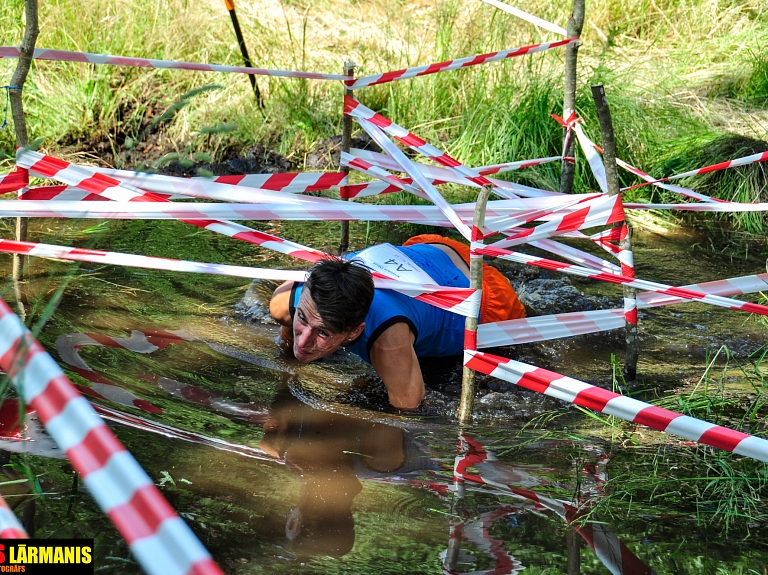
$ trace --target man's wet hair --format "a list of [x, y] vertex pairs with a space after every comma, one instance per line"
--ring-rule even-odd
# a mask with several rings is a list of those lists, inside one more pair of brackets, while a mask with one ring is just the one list
[[354, 330], [365, 320], [374, 296], [374, 284], [370, 270], [359, 261], [336, 258], [328, 258], [318, 261], [311, 269], [304, 287], [309, 290], [320, 317], [327, 328], [336, 333]]

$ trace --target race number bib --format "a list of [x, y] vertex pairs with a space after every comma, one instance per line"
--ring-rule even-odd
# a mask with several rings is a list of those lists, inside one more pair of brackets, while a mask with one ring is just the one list
[[408, 256], [390, 244], [386, 243], [372, 246], [358, 253], [354, 258], [360, 260], [372, 270], [376, 271], [400, 281], [419, 284], [435, 284], [435, 281]]

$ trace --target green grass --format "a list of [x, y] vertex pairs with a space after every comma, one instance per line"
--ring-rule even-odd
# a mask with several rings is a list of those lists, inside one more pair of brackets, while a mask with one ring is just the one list
[[[600, 141], [589, 84], [604, 82], [614, 116], [619, 156], [661, 178], [680, 168], [729, 158], [745, 150], [765, 146], [765, 121], [759, 120], [768, 98], [766, 11], [760, 2], [646, 1], [604, 0], [589, 5], [580, 54], [578, 109], [593, 140]], [[171, 152], [190, 158], [199, 151], [217, 160], [259, 142], [302, 164], [304, 156], [319, 141], [340, 132], [341, 89], [337, 83], [258, 77], [267, 106], [260, 111], [246, 79], [238, 75], [37, 62], [26, 85], [25, 99], [30, 135], [45, 138], [44, 149], [55, 154], [122, 165], [151, 164]], [[365, 6], [328, 1], [269, 3], [259, 9], [245, 4], [237, 9], [253, 61], [264, 67], [339, 72], [347, 56], [358, 63], [360, 75], [533, 43], [545, 38], [531, 26], [484, 5], [466, 5], [453, 0], [432, 4], [378, 0]], [[558, 154], [561, 146], [561, 128], [548, 116], [561, 112], [563, 52], [558, 50], [493, 64], [373, 87], [356, 92], [363, 102], [442, 147], [467, 164], [482, 164]], [[137, 0], [127, 7], [116, 0], [83, 3], [62, 0], [41, 4], [41, 47], [237, 65], [241, 61], [226, 10], [216, 2]], [[764, 171], [741, 169], [686, 183], [702, 191], [730, 199], [754, 201], [763, 197]], [[0, 6], [3, 44], [18, 44], [21, 36], [21, 0]], [[522, 183], [556, 188], [560, 166], [552, 164], [508, 176]], [[567, 10], [560, 6], [533, 0], [520, 7], [564, 26]], [[724, 216], [754, 234], [763, 231], [761, 215]], [[0, 131], [0, 154], [13, 155], [12, 130]], [[591, 174], [580, 165], [575, 189], [595, 188]], [[223, 88], [198, 94], [174, 109], [184, 93], [216, 83]], [[648, 186], [632, 193], [633, 200], [656, 197]], [[16, 61], [0, 61], [0, 74], [9, 78]], [[157, 118], [170, 110], [173, 116], [158, 124]], [[637, 183], [633, 177], [622, 175], [623, 185]], [[131, 155], [125, 151], [144, 141]]]

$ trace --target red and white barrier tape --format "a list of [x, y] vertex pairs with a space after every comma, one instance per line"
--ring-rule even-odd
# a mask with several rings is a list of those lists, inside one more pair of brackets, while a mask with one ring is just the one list
[[344, 80], [347, 88], [353, 90], [369, 86], [448, 71], [454, 70], [544, 51], [578, 42], [578, 38], [568, 38], [568, 39], [531, 45], [512, 49], [466, 57], [384, 73], [375, 74], [354, 79]]
[[647, 182], [652, 183], [657, 187], [670, 191], [695, 199], [705, 202], [726, 202], [726, 200], [711, 197], [680, 186], [661, 183], [656, 181], [652, 176], [633, 166], [632, 166], [618, 158], [616, 158], [617, 165], [634, 174], [640, 177]]
[[652, 184], [670, 181], [732, 168], [768, 161], [768, 151], [722, 162], [675, 175], [624, 188], [623, 190], [628, 190], [637, 188]]
[[[159, 69], [174, 69], [231, 73], [239, 73], [280, 77], [326, 80], [348, 80], [351, 76], [310, 72], [277, 70], [236, 66], [197, 63], [100, 54], [36, 48], [32, 59], [124, 66]], [[0, 58], [19, 58], [19, 48], [11, 46], [2, 46], [0, 50]]]
[[[569, 211], [569, 208], [581, 202], [578, 197], [573, 196], [555, 208], [523, 211], [522, 213], [513, 214], [490, 219], [486, 219], [484, 230], [484, 236], [490, 236], [500, 232], [505, 234], [509, 239], [520, 236], [525, 237], [533, 232], [534, 228], [522, 228], [521, 225], [539, 220], [549, 219], [551, 221], [554, 219], [562, 219], [556, 214], [561, 211]], [[563, 233], [568, 233], [573, 230], [564, 230]], [[550, 237], [546, 233], [540, 237]], [[497, 244], [507, 240], [500, 240]], [[528, 240], [521, 243], [530, 243]]]
[[458, 216], [454, 209], [428, 180], [422, 174], [410, 159], [392, 142], [388, 139], [377, 125], [364, 119], [357, 118], [362, 128], [389, 154], [427, 195], [432, 202], [464, 237], [469, 241], [471, 233], [468, 224]]
[[0, 174], [0, 194], [3, 194], [20, 190], [29, 185], [29, 174], [27, 170], [21, 168], [17, 168], [13, 171], [5, 174]]
[[515, 384], [522, 387], [590, 409], [704, 444], [762, 461], [768, 462], [768, 441], [763, 439], [654, 406], [586, 383], [560, 374], [513, 360], [477, 351], [467, 350], [465, 354], [464, 365], [469, 368]]
[[[684, 286], [683, 289], [726, 297], [736, 295], [755, 293], [768, 289], [768, 272], [759, 274], [750, 275]], [[666, 294], [658, 293], [640, 293], [638, 297], [638, 307], [643, 308], [663, 306], [692, 301]]]
[[624, 221], [624, 213], [620, 195], [611, 196], [603, 195], [580, 203], [580, 207], [576, 207], [572, 209], [564, 209], [565, 214], [561, 215], [559, 210], [552, 212], [550, 221], [535, 227], [525, 229], [507, 238], [494, 243], [488, 247], [501, 248], [523, 244], [536, 240], [548, 238], [584, 228], [607, 225]]
[[529, 242], [530, 245], [557, 255], [583, 266], [607, 273], [621, 273], [621, 269], [613, 263], [573, 247], [550, 240], [545, 239]]
[[768, 315], [768, 307], [760, 305], [703, 293], [622, 275], [603, 273], [595, 273], [594, 270], [543, 258], [538, 258], [515, 252], [500, 249], [489, 246], [474, 245], [470, 248], [481, 254], [562, 272], [569, 274], [622, 285], [627, 285], [642, 290], [651, 291], [726, 308], [764, 315]]
[[561, 27], [509, 5], [501, 2], [498, 0], [481, 0], [485, 3], [513, 15], [534, 25], [563, 36], [567, 36], [568, 34], [566, 30]]
[[477, 348], [484, 348], [519, 344], [542, 341], [617, 329], [626, 325], [622, 308], [557, 314], [482, 324], [478, 326], [478, 337]]
[[[188, 196], [194, 193], [194, 197], [210, 197], [202, 194], [208, 189], [223, 191], [227, 189], [206, 185], [215, 184], [252, 188], [283, 193], [301, 193], [327, 190], [340, 186], [345, 180], [346, 174], [342, 172], [316, 172], [236, 175], [184, 178], [140, 172], [102, 168], [92, 168], [93, 170], [131, 185], [148, 191], [180, 194]], [[232, 201], [244, 201], [242, 197]]]
[[[481, 175], [488, 175], [519, 170], [560, 160], [561, 156], [550, 157], [504, 163], [472, 168]], [[389, 155], [362, 149], [352, 148], [348, 154], [385, 169], [401, 171], [401, 167]], [[451, 172], [445, 169], [414, 162], [417, 167], [427, 176], [448, 181], [454, 181], [458, 183], [464, 183], [466, 178], [456, 179], [456, 175], [450, 176]], [[477, 185], [472, 182], [466, 185]]]
[[[558, 193], [495, 179], [489, 178], [490, 182], [494, 185], [493, 192], [501, 197], [511, 200], [519, 200], [521, 195], [527, 198], [560, 197]], [[394, 183], [374, 182], [370, 182], [362, 184], [350, 184], [340, 186], [339, 191], [342, 198], [373, 196], [401, 191], [403, 189]], [[429, 183], [435, 186], [449, 182], [455, 182], [460, 184], [477, 188], [478, 185], [464, 178], [457, 177], [448, 170], [428, 166], [426, 172], [431, 173], [439, 171], [443, 177], [439, 179], [428, 179]], [[410, 178], [396, 178], [400, 184], [412, 185], [414, 181]], [[424, 174], [423, 164], [415, 163]], [[387, 177], [388, 182], [392, 179]]]
[[768, 203], [750, 203], [728, 202], [718, 202], [716, 203], [694, 203], [672, 204], [648, 203], [626, 203], [624, 208], [639, 210], [670, 210], [685, 211], [708, 212], [764, 212], [768, 211]]
[[[32, 217], [106, 219], [137, 219], [178, 220], [219, 232], [259, 245], [269, 242], [291, 243], [274, 236], [228, 221], [209, 221], [214, 220], [301, 220], [394, 221], [446, 226], [451, 225], [440, 209], [434, 206], [412, 205], [359, 204], [346, 202], [324, 206], [311, 206], [291, 204], [244, 204], [202, 203], [95, 202], [6, 200], [0, 203], [0, 217]], [[768, 211], [768, 204], [743, 204], [732, 203], [649, 204], [623, 204], [627, 209], [662, 209], [667, 208], [692, 211]], [[489, 216], [504, 216], [524, 208], [521, 203], [514, 207], [501, 202], [489, 204]], [[453, 205], [454, 211], [463, 219], [471, 218], [471, 204]], [[298, 256], [308, 260], [324, 257], [324, 252], [293, 243], [297, 248], [310, 253], [306, 257]], [[544, 216], [543, 220], [554, 220], [553, 216]], [[576, 211], [578, 207], [566, 209]], [[609, 221], [615, 221], [612, 215]]]
[[[651, 183], [660, 188], [702, 201], [709, 202], [725, 202], [725, 200], [710, 197], [680, 186], [664, 184], [657, 181], [650, 175], [620, 159], [616, 158], [617, 165], [630, 172], [638, 176], [647, 182]], [[592, 146], [601, 153], [603, 152], [602, 148], [592, 142]]]
[[[615, 227], [589, 237], [604, 249], [617, 257], [621, 266], [621, 274], [630, 278], [635, 278], [635, 273], [633, 251], [621, 248], [620, 242], [626, 239], [629, 234], [629, 230], [625, 223], [619, 227]], [[625, 317], [628, 324], [637, 325], [637, 302], [636, 297], [628, 297], [624, 296], [624, 301]]]
[[[87, 249], [0, 239], [0, 252], [74, 261], [84, 261], [103, 264], [170, 271], [200, 273], [257, 279], [305, 281], [307, 272], [298, 270], [277, 270], [269, 268], [256, 268], [206, 263]], [[374, 278], [374, 283], [377, 288], [394, 290], [434, 306], [462, 315], [469, 314], [474, 301], [479, 297], [474, 290], [467, 288], [456, 288], [416, 284], [389, 279], [378, 274]]]
[[277, 270], [269, 268], [257, 268], [216, 264], [113, 252], [29, 242], [22, 242], [0, 239], [0, 252], [73, 261], [82, 261], [103, 264], [170, 271], [199, 273], [258, 279], [304, 281], [307, 272], [298, 270]]
[[[67, 184], [97, 195], [118, 199], [125, 202], [159, 202], [169, 208], [174, 205], [168, 200], [137, 188], [127, 187], [114, 178], [90, 171], [85, 168], [28, 150], [20, 149], [17, 153], [17, 161], [29, 166], [46, 177], [59, 180]], [[185, 221], [192, 225], [227, 235], [234, 238], [313, 262], [326, 257], [324, 253], [235, 223], [205, 219], [209, 221]], [[42, 207], [47, 204], [49, 208], [57, 202], [37, 202], [24, 200], [19, 203]], [[107, 208], [110, 202], [99, 203]], [[44, 217], [61, 217], [61, 215], [49, 215]], [[80, 205], [88, 205], [88, 201]], [[265, 194], [274, 194], [272, 191]]]
[[[68, 201], [110, 201], [108, 198], [89, 192], [81, 190], [73, 186], [63, 185], [57, 185], [53, 186], [44, 186], [29, 188], [24, 191], [19, 191], [18, 200], [45, 200]], [[166, 194], [156, 194], [167, 199], [189, 199], [185, 196]]]
[[27, 169], [35, 176], [57, 180], [61, 182], [85, 191], [97, 194], [111, 200], [127, 202], [136, 201], [142, 202], [151, 201], [154, 196], [135, 188], [123, 185], [118, 181], [94, 172], [85, 167], [74, 164], [21, 147], [17, 152], [16, 159], [17, 166]]
[[[558, 193], [495, 179], [487, 178], [494, 186], [494, 193], [508, 199], [518, 199], [518, 196], [533, 197], [542, 197], [561, 196]], [[448, 169], [412, 162], [433, 186], [449, 182], [475, 187], [480, 187], [477, 183]], [[395, 175], [386, 178], [393, 183], [385, 185], [380, 182], [362, 184], [344, 185], [340, 187], [341, 197], [361, 197], [396, 192], [401, 190], [394, 181]], [[401, 167], [388, 156], [370, 152], [362, 154], [350, 154], [342, 153], [342, 165], [351, 165], [350, 155], [378, 167], [398, 171], [403, 171]], [[396, 178], [400, 184], [412, 184], [413, 180], [409, 178]]]
[[[353, 156], [345, 152], [341, 152], [340, 165], [352, 168], [374, 178], [378, 178], [389, 186], [395, 186], [400, 191], [407, 191], [424, 199], [430, 198], [420, 190], [394, 175], [381, 168], [370, 163], [365, 160]], [[434, 184], [434, 181], [429, 183]]]
[[473, 168], [479, 173], [483, 175], [488, 175], [513, 171], [520, 170], [561, 160], [563, 156], [554, 156], [550, 157], [540, 158], [535, 159], [516, 161]]
[[[434, 171], [429, 165], [425, 168], [440, 181], [450, 181], [476, 187], [489, 184], [494, 185], [494, 192], [500, 195], [504, 195], [504, 190], [525, 196], [535, 197], [553, 195], [563, 195], [555, 192], [533, 188], [499, 180], [494, 180], [487, 178], [474, 169], [469, 168], [442, 151], [384, 117], [364, 106], [358, 101], [345, 95], [345, 114], [355, 117], [358, 121], [365, 120], [375, 125], [400, 142], [446, 168], [455, 175], [451, 177], [440, 171]], [[381, 154], [374, 156], [372, 152], [368, 152], [359, 156], [375, 164], [371, 159], [376, 158], [380, 161], [386, 161], [390, 169], [397, 169], [398, 162]], [[416, 168], [425, 165], [411, 162]]]
[[48, 432], [65, 452], [99, 506], [109, 516], [129, 545], [138, 562], [147, 573], [161, 575], [222, 573], [189, 528], [164, 499], [151, 480], [115, 437], [85, 399], [75, 389], [54, 361], [35, 340], [4, 302], [0, 301], [0, 364], [18, 388], [26, 404], [35, 409]]
[[[376, 126], [400, 142], [435, 162], [452, 170], [458, 175], [466, 178], [480, 186], [492, 183], [486, 178], [462, 164], [444, 152], [386, 118], [363, 105], [355, 99], [345, 95], [344, 102], [344, 113], [360, 120], [365, 120]], [[412, 178], [414, 174], [409, 174]]]
[[27, 168], [34, 175], [57, 180], [79, 189], [95, 193], [114, 201], [167, 201], [167, 197], [157, 196], [153, 192], [170, 193], [205, 199], [256, 203], [273, 202], [301, 205], [343, 204], [339, 200], [317, 197], [287, 195], [274, 191], [241, 187], [204, 180], [149, 174], [133, 179], [143, 184], [143, 188], [119, 180], [90, 167], [70, 163], [26, 149], [18, 149], [17, 154], [17, 165]]
[[[359, 197], [368, 197], [403, 191], [402, 188], [396, 185], [381, 181], [375, 181], [366, 183], [344, 185], [340, 187], [340, 197], [348, 199]], [[408, 178], [401, 178], [400, 182], [406, 184], [412, 184], [412, 180]]]
[[[623, 309], [607, 309], [549, 315], [483, 324], [478, 325], [478, 348], [485, 348], [542, 341], [617, 329], [625, 326]], [[759, 274], [684, 286], [681, 289], [724, 296], [754, 293], [768, 289], [768, 273]], [[637, 305], [639, 309], [685, 303], [693, 301], [658, 293], [647, 292], [638, 294]]]
[[4, 499], [0, 495], [0, 539], [26, 539], [30, 537], [26, 532], [13, 511], [8, 505]]
[[608, 187], [607, 178], [604, 165], [592, 142], [584, 133], [580, 122], [574, 122], [572, 125], [572, 130], [576, 135], [580, 145], [586, 157], [591, 170], [597, 181], [600, 188], [603, 193], [608, 193]]

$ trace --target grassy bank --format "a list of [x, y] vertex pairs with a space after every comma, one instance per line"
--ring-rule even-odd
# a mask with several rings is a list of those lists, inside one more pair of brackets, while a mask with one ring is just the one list
[[[614, 117], [620, 156], [656, 176], [733, 157], [742, 151], [767, 149], [768, 104], [768, 12], [758, 1], [631, 2], [601, 0], [588, 5], [580, 55], [578, 107], [591, 137], [600, 140], [588, 85], [604, 82]], [[258, 143], [285, 155], [299, 166], [317, 143], [340, 132], [340, 89], [339, 83], [258, 77], [267, 106], [260, 111], [247, 80], [240, 75], [37, 62], [30, 76], [24, 97], [32, 136], [43, 138], [46, 151], [119, 165], [154, 161], [170, 151], [188, 155], [202, 151], [217, 160]], [[366, 4], [325, 0], [319, 2], [270, 0], [236, 7], [255, 64], [263, 67], [339, 73], [346, 58], [357, 62], [362, 75], [553, 39], [528, 24], [480, 3], [375, 1]], [[482, 164], [558, 154], [562, 132], [548, 114], [561, 113], [563, 52], [557, 50], [484, 66], [373, 87], [356, 92], [363, 102], [439, 145], [468, 164]], [[39, 47], [212, 63], [240, 64], [239, 52], [224, 4], [214, 0], [204, 2], [140, 0], [126, 4], [117, 0], [97, 0], [84, 4], [61, 0], [42, 4]], [[752, 201], [763, 197], [767, 174], [758, 166], [701, 181], [683, 182], [718, 196]], [[0, 7], [2, 45], [19, 45], [22, 33], [22, 0], [13, 0]], [[556, 187], [560, 167], [552, 164], [515, 175], [519, 182]], [[534, 0], [520, 7], [564, 26], [568, 9]], [[218, 87], [197, 95], [167, 121], [151, 124], [189, 90], [214, 84]], [[0, 153], [9, 158], [13, 150], [12, 130], [0, 131]], [[740, 216], [738, 221], [752, 231], [762, 231], [762, 217]], [[594, 187], [592, 177], [581, 168], [577, 174], [577, 188]], [[0, 74], [9, 80], [16, 61], [2, 60]], [[636, 197], [651, 197], [650, 189], [637, 190]]]

